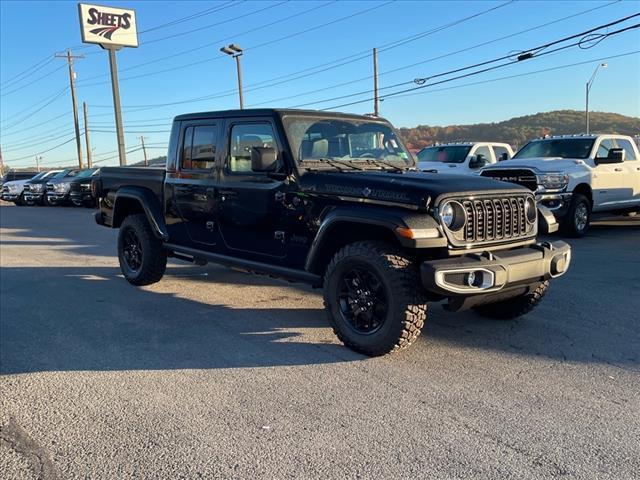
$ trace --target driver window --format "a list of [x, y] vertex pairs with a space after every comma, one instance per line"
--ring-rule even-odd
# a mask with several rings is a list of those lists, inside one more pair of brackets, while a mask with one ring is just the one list
[[277, 153], [277, 146], [274, 133], [271, 125], [264, 123], [245, 123], [232, 126], [230, 142], [230, 154], [228, 167], [230, 172], [241, 173], [248, 173], [252, 172], [251, 163], [251, 151], [253, 147], [264, 147], [273, 148]]
[[598, 148], [597, 155], [597, 157], [604, 158], [608, 156], [609, 151], [611, 148], [615, 148], [611, 139], [605, 139], [603, 140], [602, 140]]
[[487, 165], [491, 162], [491, 154], [489, 148], [486, 146], [480, 146], [475, 150], [475, 155], [477, 160], [476, 163], [479, 167]]

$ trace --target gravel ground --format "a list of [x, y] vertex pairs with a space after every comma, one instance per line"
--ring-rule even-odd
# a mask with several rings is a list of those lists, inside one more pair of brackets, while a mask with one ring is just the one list
[[536, 478], [639, 479], [640, 455], [640, 219], [601, 221], [585, 239], [574, 241], [574, 261], [570, 273], [554, 282], [545, 301], [530, 316], [514, 322], [487, 321], [471, 313], [451, 314], [434, 305], [422, 336], [411, 349], [391, 357], [369, 359], [340, 346], [328, 327], [318, 290], [214, 266], [200, 267], [171, 263], [162, 282], [146, 288], [133, 288], [121, 278], [115, 254], [116, 232], [97, 226], [86, 209], [3, 206], [0, 210], [0, 424], [0, 478], [150, 478]]

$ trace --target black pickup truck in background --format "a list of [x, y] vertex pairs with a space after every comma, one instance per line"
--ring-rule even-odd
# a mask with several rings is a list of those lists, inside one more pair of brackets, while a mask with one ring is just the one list
[[473, 308], [480, 314], [499, 319], [515, 318], [528, 312], [541, 301], [551, 279], [567, 272], [571, 250], [565, 242], [536, 243], [538, 224], [534, 194], [522, 187], [481, 177], [428, 174], [415, 171], [415, 161], [389, 123], [382, 118], [313, 111], [262, 109], [186, 114], [174, 119], [165, 169], [105, 167], [91, 185], [101, 207], [95, 218], [99, 224], [119, 229], [118, 257], [124, 277], [135, 286], [159, 282], [165, 271], [168, 256], [201, 264], [211, 261], [322, 287], [330, 324], [341, 341], [354, 350], [369, 355], [380, 355], [404, 348], [417, 338], [426, 319], [428, 302], [444, 301], [450, 310]]

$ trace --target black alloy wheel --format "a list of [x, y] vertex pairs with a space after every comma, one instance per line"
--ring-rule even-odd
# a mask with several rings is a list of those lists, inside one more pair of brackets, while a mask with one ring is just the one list
[[360, 267], [354, 266], [351, 270], [344, 271], [337, 285], [338, 289], [337, 296], [339, 304], [340, 313], [344, 321], [358, 333], [368, 335], [377, 332], [384, 324], [388, 311], [388, 296], [383, 284], [375, 272]]

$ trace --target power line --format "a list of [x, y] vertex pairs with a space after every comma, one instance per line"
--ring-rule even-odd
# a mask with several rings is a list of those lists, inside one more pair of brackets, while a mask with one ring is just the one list
[[[4, 128], [4, 130], [8, 130], [13, 128], [26, 120], [42, 110], [49, 105], [62, 96], [69, 88], [67, 85], [66, 87], [57, 93], [52, 96], [50, 100], [40, 107], [29, 114], [23, 117], [19, 120]], [[15, 116], [9, 117], [11, 118], [16, 117]]]
[[[394, 2], [396, 0], [391, 0], [384, 3], [370, 7], [322, 24], [265, 42], [245, 48], [244, 51], [260, 48], [316, 30], [336, 23], [341, 22], [386, 6]], [[168, 68], [122, 78], [121, 81], [143, 78], [164, 73], [178, 69], [182, 69], [225, 58], [224, 54], [212, 58], [202, 59], [197, 61], [175, 66]], [[200, 49], [207, 48], [249, 33], [252, 33], [259, 29], [267, 28], [280, 21], [280, 20], [243, 32], [237, 33], [232, 36], [227, 37], [190, 50], [181, 52], [171, 56], [179, 55]], [[85, 87], [106, 84], [107, 82], [94, 82], [96, 83], [83, 84]], [[165, 60], [167, 56], [157, 60]]]
[[635, 54], [639, 54], [640, 50], [633, 51], [606, 57], [602, 57], [574, 63], [545, 68], [539, 70], [484, 80], [458, 85], [436, 89], [412, 93], [408, 93], [400, 95], [396, 95], [389, 98], [393, 99], [425, 94], [444, 91], [471, 86], [473, 86], [490, 83], [497, 81], [522, 77], [530, 75], [548, 72], [592, 63], [606, 60], [610, 60]]
[[[592, 28], [583, 32], [562, 38], [524, 51], [514, 60], [467, 74], [461, 75], [450, 79], [429, 84], [428, 86], [454, 80], [500, 68], [532, 58], [538, 57], [582, 44], [586, 36], [598, 30], [618, 24], [640, 15], [640, 13], [625, 17], [609, 23]], [[480, 67], [512, 58], [513, 54], [503, 56], [486, 61], [436, 74], [431, 75], [425, 78], [401, 82], [380, 88], [380, 90], [386, 90], [414, 83], [424, 83], [428, 80], [445, 76]], [[370, 89], [363, 91], [293, 106], [294, 108], [299, 107], [357, 96], [371, 93]], [[574, 39], [582, 36], [582, 40], [555, 49], [550, 51], [543, 51], [550, 47]], [[640, 26], [640, 25], [634, 25], [616, 31], [603, 34], [600, 40]], [[349, 106], [365, 102], [366, 100], [362, 100], [331, 107], [325, 110]], [[413, 88], [422, 88], [426, 85], [419, 85]], [[384, 95], [382, 98], [396, 94], [396, 93]], [[404, 93], [404, 91], [396, 92], [398, 93]]]
[[[370, 57], [370, 51], [366, 50], [334, 61], [306, 68], [302, 70], [263, 81], [250, 85], [246, 90], [247, 92], [271, 87], [308, 77], [314, 75]], [[459, 19], [449, 23], [423, 31], [377, 47], [380, 51], [385, 50], [389, 50], [399, 45], [407, 43], [441, 31], [486, 14], [511, 4], [512, 0]], [[206, 100], [210, 100], [232, 95], [236, 95], [235, 89], [199, 97], [171, 102], [157, 104], [135, 105], [125, 106], [124, 109], [148, 109], [148, 107], [156, 107], [176, 105], [186, 103], [194, 103]], [[300, 74], [304, 74], [296, 77], [260, 86], [262, 84], [277, 80], [283, 79]], [[104, 105], [98, 105], [99, 108], [110, 108], [110, 106]], [[320, 70], [306, 73], [315, 69], [329, 66]]]
[[52, 75], [63, 68], [65, 67], [62, 65], [53, 70], [37, 78], [26, 84], [16, 88], [8, 92], [2, 93], [0, 97], [4, 97], [20, 91], [39, 81]]
[[1, 83], [2, 87], [5, 88], [10, 84], [18, 83], [25, 75], [34, 73], [53, 61], [53, 59], [49, 56], [48, 56], [40, 61], [11, 78], [6, 80]]
[[[73, 141], [75, 141], [76, 137], [74, 136], [55, 146], [45, 150], [29, 155], [15, 159], [10, 160], [14, 162], [34, 157], [34, 155], [40, 155], [48, 152], [58, 148], [69, 143]], [[82, 137], [83, 133], [81, 133]]]

